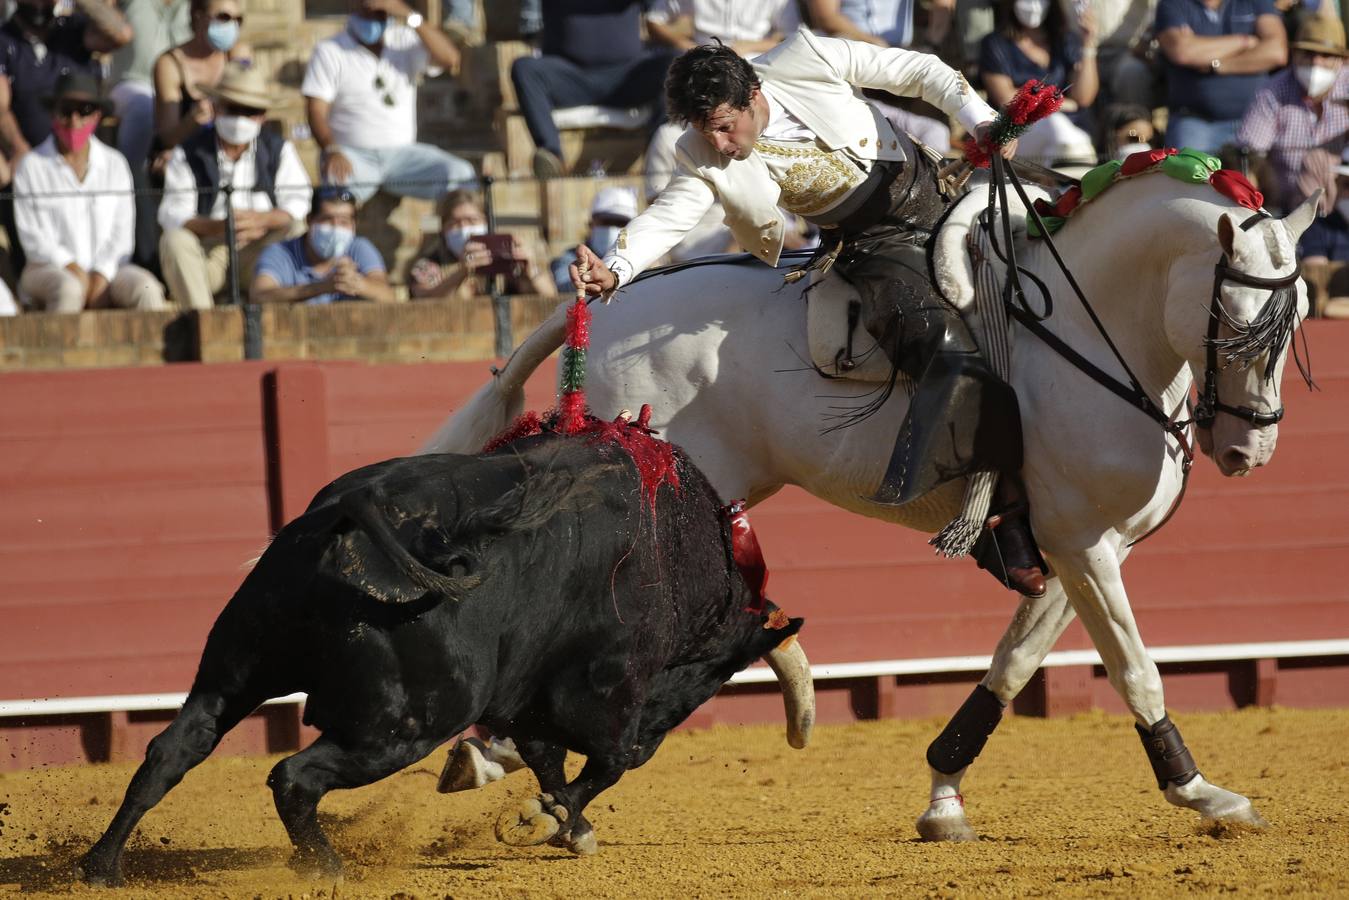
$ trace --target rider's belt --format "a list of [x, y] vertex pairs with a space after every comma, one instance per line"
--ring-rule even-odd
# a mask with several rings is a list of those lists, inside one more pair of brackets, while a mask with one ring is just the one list
[[808, 217], [809, 221], [823, 229], [851, 234], [859, 233], [881, 222], [892, 209], [891, 186], [904, 169], [904, 161], [876, 161], [865, 180], [840, 204], [819, 217]]

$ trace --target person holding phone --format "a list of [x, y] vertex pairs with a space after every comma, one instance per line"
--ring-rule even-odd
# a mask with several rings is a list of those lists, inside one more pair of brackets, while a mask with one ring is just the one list
[[549, 274], [536, 264], [535, 258], [528, 245], [510, 234], [490, 234], [479, 195], [473, 191], [462, 189], [448, 193], [440, 205], [442, 231], [435, 243], [414, 262], [409, 273], [410, 294], [415, 299], [447, 299], [451, 297], [465, 298], [489, 293], [491, 276], [504, 276], [504, 294], [554, 294], [556, 289]]

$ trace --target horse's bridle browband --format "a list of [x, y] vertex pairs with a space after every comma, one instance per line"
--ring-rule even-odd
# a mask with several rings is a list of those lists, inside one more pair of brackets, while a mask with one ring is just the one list
[[[1224, 412], [1248, 422], [1255, 427], [1265, 427], [1279, 423], [1285, 412], [1283, 405], [1271, 412], [1262, 413], [1246, 406], [1233, 407], [1220, 401], [1217, 392], [1218, 353], [1217, 340], [1222, 319], [1221, 294], [1223, 282], [1230, 281], [1250, 287], [1276, 292], [1294, 285], [1301, 275], [1296, 264], [1289, 274], [1273, 278], [1262, 278], [1232, 268], [1225, 252], [1216, 266], [1206, 339], [1206, 356], [1204, 380], [1193, 415], [1193, 421], [1199, 428], [1210, 429], [1218, 412]], [[1261, 209], [1241, 223], [1240, 228], [1245, 232], [1269, 216]]]

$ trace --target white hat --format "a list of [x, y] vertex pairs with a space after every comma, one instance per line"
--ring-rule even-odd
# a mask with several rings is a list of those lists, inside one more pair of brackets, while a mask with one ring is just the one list
[[630, 220], [636, 216], [638, 211], [636, 193], [633, 189], [615, 186], [609, 186], [601, 189], [596, 195], [590, 210], [592, 216], [597, 215], [608, 215], [626, 218]]

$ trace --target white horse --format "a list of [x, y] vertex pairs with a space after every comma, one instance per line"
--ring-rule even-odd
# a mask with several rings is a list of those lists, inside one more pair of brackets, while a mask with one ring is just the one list
[[[598, 416], [613, 416], [623, 405], [650, 402], [654, 426], [689, 453], [725, 499], [761, 500], [791, 483], [838, 507], [933, 533], [960, 506], [961, 483], [942, 488], [934, 502], [904, 516], [867, 500], [880, 482], [907, 403], [899, 390], [871, 417], [842, 430], [823, 430], [844, 394], [863, 400], [874, 385], [827, 381], [799, 363], [808, 343], [802, 285], [784, 285], [781, 271], [745, 263], [701, 266], [639, 281], [607, 307], [594, 307], [587, 384], [589, 404]], [[1182, 490], [1182, 449], [1158, 423], [1121, 400], [1015, 324], [1010, 382], [1019, 396], [1032, 527], [1052, 571], [1046, 596], [1022, 600], [981, 684], [1005, 706], [1025, 686], [1074, 615], [1081, 617], [1115, 687], [1144, 730], [1165, 719], [1162, 681], [1136, 627], [1120, 569], [1131, 543], [1161, 523]], [[1296, 240], [1314, 216], [1314, 199], [1283, 220], [1248, 222], [1252, 212], [1235, 206], [1207, 185], [1186, 185], [1160, 174], [1123, 181], [1080, 209], [1056, 237], [1059, 249], [1140, 384], [1161, 411], [1182, 411], [1196, 378], [1204, 375], [1215, 267], [1224, 253], [1236, 275], [1219, 286], [1221, 336], [1239, 338], [1272, 296], [1269, 287], [1249, 286], [1241, 277], [1293, 279]], [[519, 347], [508, 363], [428, 444], [427, 451], [476, 451], [522, 409], [524, 381], [564, 340], [561, 311]], [[1019, 263], [1043, 279], [1056, 301], [1048, 327], [1099, 368], [1123, 381], [1124, 373], [1041, 243], [1018, 242]], [[1223, 407], [1269, 413], [1280, 408], [1280, 380], [1289, 349], [1286, 329], [1267, 347], [1246, 348], [1253, 365], [1219, 367], [1215, 383]], [[1225, 476], [1246, 476], [1271, 460], [1278, 426], [1222, 412], [1199, 440]], [[959, 783], [996, 721], [996, 715], [955, 772], [932, 771], [931, 801], [916, 825], [927, 839], [972, 839]], [[1189, 773], [1165, 784], [1165, 799], [1210, 819], [1264, 824], [1248, 799]], [[1306, 287], [1297, 281], [1295, 299], [1298, 320], [1306, 313]], [[1164, 746], [1148, 750], [1155, 769]]]

